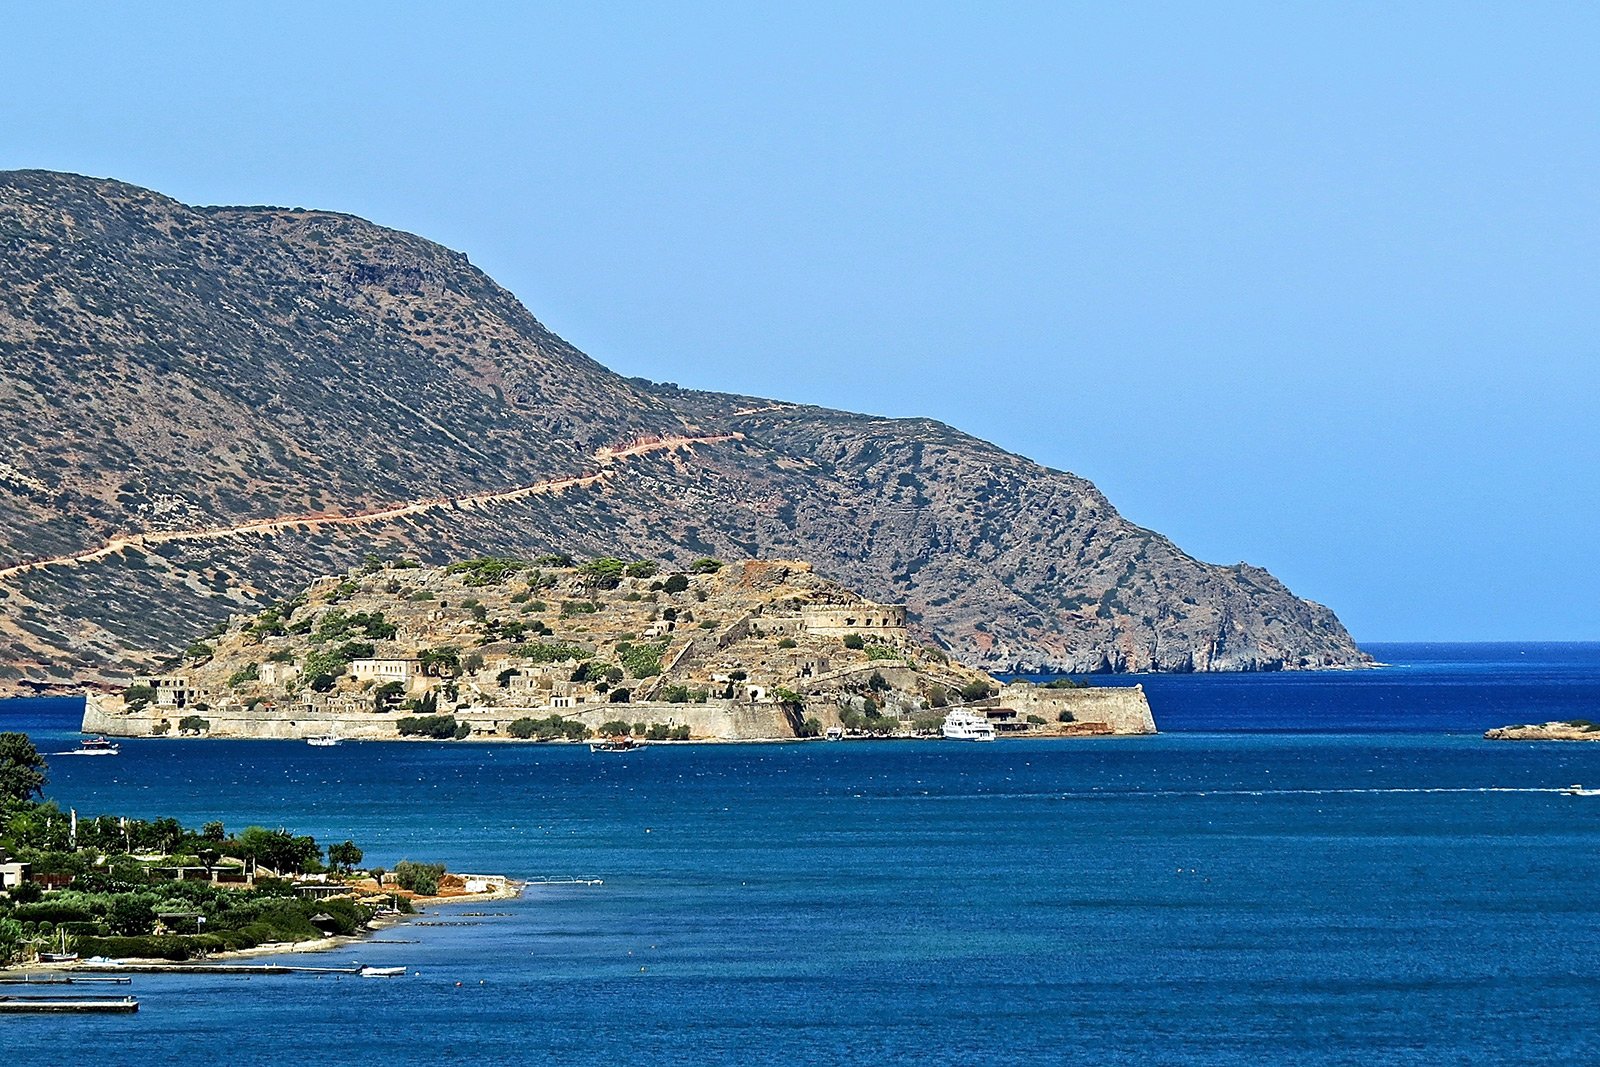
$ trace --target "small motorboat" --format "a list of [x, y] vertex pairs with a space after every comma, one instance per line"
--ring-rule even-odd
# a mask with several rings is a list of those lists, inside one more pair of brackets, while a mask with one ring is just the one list
[[1589, 796], [1600, 795], [1600, 789], [1586, 789], [1580, 784], [1575, 783], [1569, 786], [1563, 791], [1564, 795], [1573, 796]]
[[335, 734], [307, 736], [306, 740], [307, 744], [314, 747], [332, 747], [341, 744], [341, 739]]
[[375, 966], [365, 965], [360, 967], [358, 974], [362, 977], [399, 977], [405, 975], [407, 968], [403, 966]]
[[103, 736], [97, 736], [83, 740], [78, 748], [59, 754], [64, 755], [97, 756], [111, 756], [118, 755], [120, 751], [120, 745], [110, 741]]
[[645, 743], [628, 736], [619, 736], [591, 742], [590, 747], [590, 752], [622, 753], [636, 751], [646, 747]]

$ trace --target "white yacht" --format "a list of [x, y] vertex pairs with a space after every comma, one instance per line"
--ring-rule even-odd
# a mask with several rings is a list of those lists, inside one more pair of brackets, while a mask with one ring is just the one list
[[997, 738], [994, 726], [982, 715], [963, 709], [957, 709], [948, 714], [942, 726], [942, 734], [945, 739], [976, 741], [993, 741]]
[[308, 745], [316, 747], [332, 747], [341, 744], [341, 739], [335, 731], [334, 733], [319, 735], [314, 735], [306, 737], [306, 741]]

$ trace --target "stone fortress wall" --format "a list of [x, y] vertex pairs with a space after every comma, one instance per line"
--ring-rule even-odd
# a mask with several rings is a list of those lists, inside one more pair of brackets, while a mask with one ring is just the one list
[[1053, 689], [1022, 683], [1003, 686], [998, 701], [999, 706], [1013, 709], [1020, 715], [1036, 715], [1051, 723], [1057, 722], [1062, 711], [1068, 713], [1074, 723], [1105, 723], [1114, 734], [1152, 734], [1158, 732], [1142, 685], [1069, 689]]
[[855, 604], [843, 605], [806, 605], [801, 608], [801, 620], [805, 632], [821, 636], [845, 636], [851, 634], [880, 637], [897, 641], [906, 639], [907, 611], [905, 605], [887, 605], [864, 601]]

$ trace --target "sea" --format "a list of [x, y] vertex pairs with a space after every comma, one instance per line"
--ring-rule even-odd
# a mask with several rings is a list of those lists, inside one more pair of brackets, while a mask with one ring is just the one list
[[[1481, 731], [1497, 724], [1600, 716], [1600, 644], [1369, 645], [1386, 667], [1362, 672], [1096, 678], [1095, 684], [1143, 684], [1163, 732], [1153, 737], [974, 743], [925, 741], [660, 746], [625, 755], [592, 754], [582, 745], [434, 744], [129, 740], [118, 759], [51, 759], [48, 794], [83, 814], [102, 812], [290, 828], [328, 842], [355, 839], [371, 863], [443, 861], [456, 870], [542, 880], [516, 901], [450, 907], [301, 964], [406, 966], [407, 976], [136, 976], [137, 1016], [0, 1016], [0, 1063], [741, 1064], [1535, 1064], [1592, 1062], [1600, 1049], [1600, 799], [1564, 795], [1570, 783], [1600, 784], [1600, 744], [1485, 742]], [[0, 729], [25, 729], [47, 753], [75, 743], [77, 707], [66, 701], [0, 703]]]

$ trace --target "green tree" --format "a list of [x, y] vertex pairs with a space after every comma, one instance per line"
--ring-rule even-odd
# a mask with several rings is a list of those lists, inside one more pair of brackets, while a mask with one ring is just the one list
[[156, 694], [154, 688], [147, 684], [136, 684], [128, 687], [124, 692], [124, 700], [129, 711], [138, 711], [155, 700]]
[[145, 897], [128, 894], [120, 894], [112, 900], [107, 919], [113, 933], [123, 936], [136, 936], [148, 934], [153, 930], [156, 917], [153, 905]]
[[405, 691], [405, 684], [396, 680], [380, 684], [373, 690], [374, 712], [387, 712], [398, 701]]
[[663, 591], [670, 594], [685, 592], [689, 587], [689, 581], [686, 575], [680, 574], [673, 574], [666, 579], [663, 584]]
[[242, 856], [284, 874], [297, 872], [320, 864], [321, 849], [311, 836], [295, 836], [282, 829], [270, 830], [254, 825], [241, 833], [230, 854]]
[[984, 699], [990, 696], [992, 692], [992, 686], [986, 681], [974, 681], [961, 686], [960, 693], [963, 699], [967, 701], [972, 701]]
[[854, 650], [862, 650], [865, 643], [863, 637], [858, 634], [852, 633], [844, 636], [842, 640], [843, 647]]
[[329, 864], [336, 869], [342, 869], [348, 872], [362, 861], [364, 853], [351, 839], [344, 842], [330, 845], [327, 850]]
[[0, 802], [28, 802], [40, 795], [47, 778], [45, 762], [27, 736], [19, 732], [0, 733]]
[[654, 561], [642, 560], [628, 564], [625, 574], [631, 578], [650, 578], [657, 574], [660, 566]]
[[441, 864], [420, 863], [407, 860], [402, 860], [396, 864], [392, 872], [397, 883], [403, 889], [426, 896], [435, 895], [438, 891], [439, 883], [445, 872], [445, 867]]
[[625, 572], [626, 564], [620, 559], [613, 557], [602, 557], [585, 562], [580, 571], [585, 583], [593, 588], [604, 589], [613, 589], [617, 587]]
[[0, 966], [11, 963], [19, 956], [26, 938], [23, 924], [13, 919], [0, 917]]
[[454, 646], [441, 646], [424, 650], [419, 653], [419, 665], [424, 674], [433, 675], [454, 675], [460, 672], [460, 649]]
[[723, 567], [723, 562], [714, 558], [707, 557], [696, 560], [691, 566], [690, 570], [697, 574], [708, 574], [715, 573]]
[[407, 716], [396, 720], [396, 729], [401, 736], [420, 736], [443, 740], [457, 738], [461, 724], [451, 714], [415, 717]]

